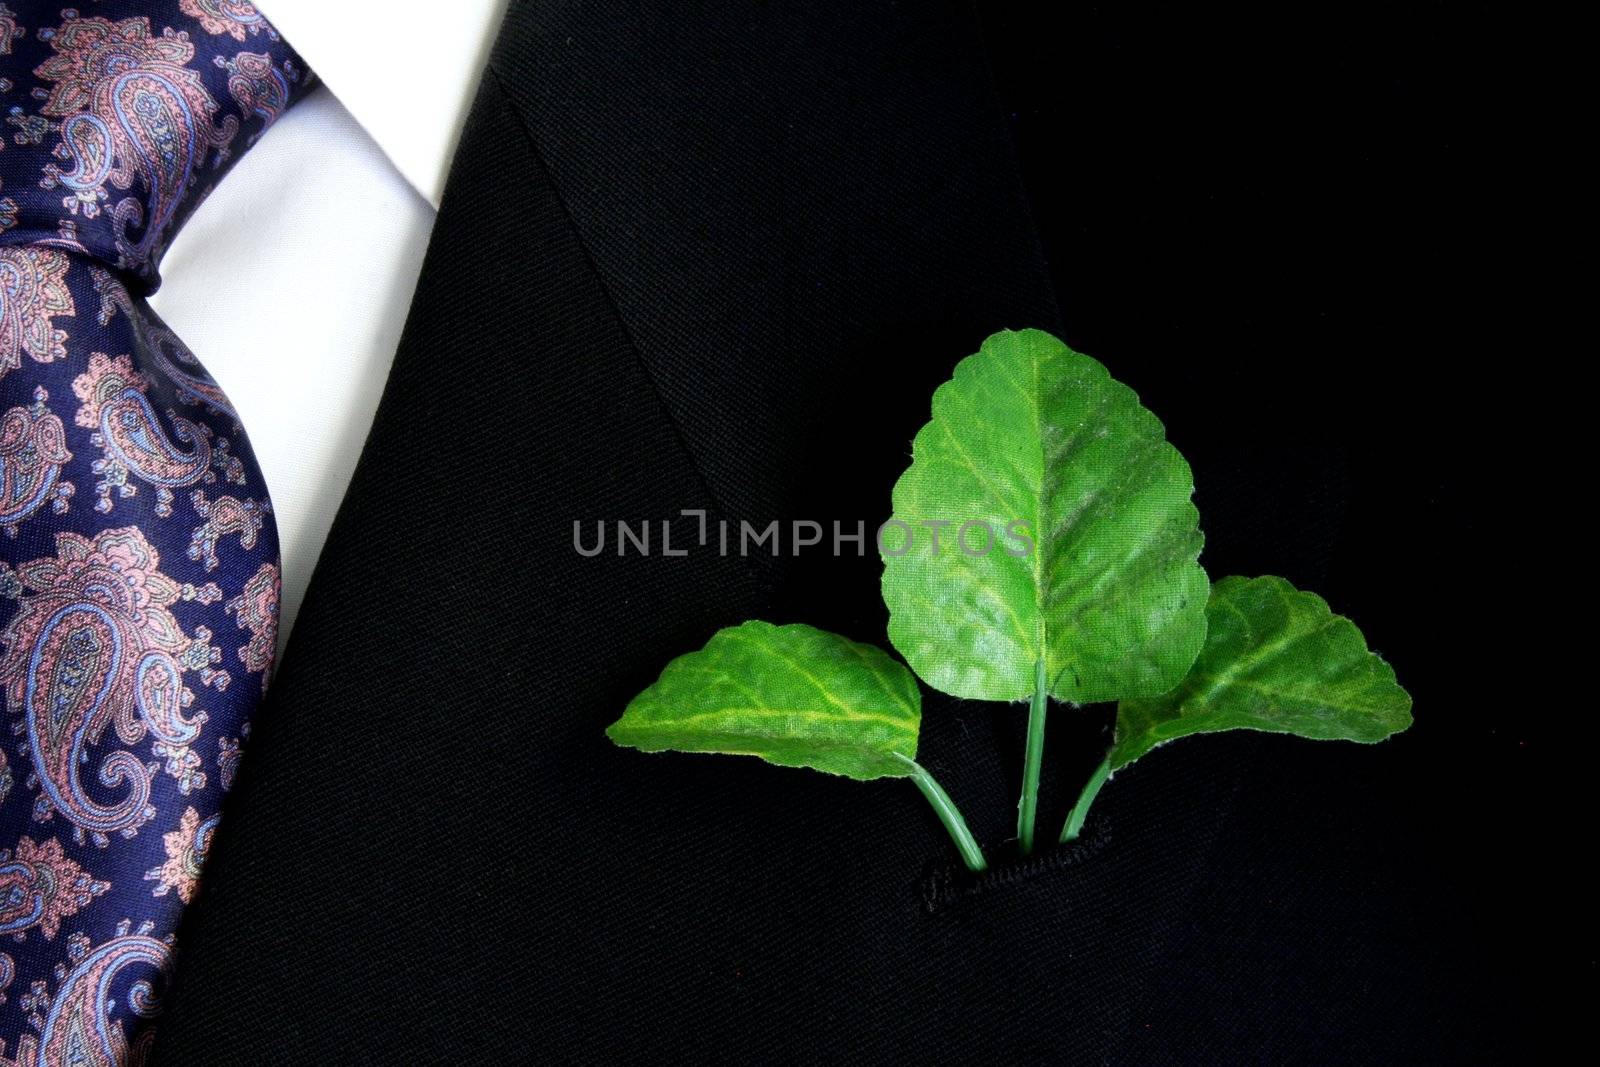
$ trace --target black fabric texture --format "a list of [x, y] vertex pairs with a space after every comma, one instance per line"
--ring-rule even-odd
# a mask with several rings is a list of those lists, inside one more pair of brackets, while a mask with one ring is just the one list
[[[1244, 16], [1074, 6], [1047, 19], [1021, 5], [681, 3], [666, 5], [514, 0], [463, 137], [393, 373], [245, 760], [190, 919], [152, 1058], [156, 1064], [556, 1062], [858, 1062], [1373, 1063], [1492, 1061], [1514, 1050], [1524, 1020], [1494, 888], [1477, 867], [1480, 834], [1515, 854], [1509, 809], [1459, 819], [1470, 782], [1518, 783], [1516, 730], [1498, 731], [1449, 650], [1472, 613], [1453, 577], [1478, 533], [1462, 505], [1466, 396], [1439, 374], [1446, 350], [1484, 342], [1437, 312], [1469, 294], [1470, 257], [1448, 224], [1475, 194], [1446, 180], [1471, 132], [1455, 124], [1454, 54], [1425, 15], [1367, 13], [1264, 52]], [[1026, 709], [925, 695], [922, 755], [1000, 862], [981, 879], [963, 873], [929, 808], [907, 782], [858, 783], [727, 757], [642, 754], [610, 745], [602, 730], [669, 659], [744, 618], [802, 621], [886, 645], [876, 555], [577, 555], [572, 521], [652, 521], [703, 508], [711, 520], [881, 522], [935, 385], [992, 330], [1028, 325], [1054, 330], [1136, 388], [1194, 467], [1211, 575], [1281, 573], [1354, 617], [1416, 696], [1416, 728], [1375, 748], [1238, 734], [1190, 739], [1156, 751], [1105, 787], [1082, 842], [1020, 863], [1009, 858]], [[1053, 713], [1042, 803], [1047, 838], [1107, 742], [1108, 708]]]

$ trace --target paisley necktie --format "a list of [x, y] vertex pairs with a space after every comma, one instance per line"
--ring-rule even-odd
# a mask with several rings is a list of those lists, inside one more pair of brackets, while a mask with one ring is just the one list
[[80, 6], [0, 1], [0, 533], [0, 1005], [0, 1066], [137, 1063], [147, 1047], [180, 913], [191, 898], [275, 654], [279, 581], [278, 545], [266, 487], [227, 397], [146, 303], [163, 252], [184, 220], [240, 155], [309, 85], [302, 63], [250, 3], [239, 0], [80, 0]]

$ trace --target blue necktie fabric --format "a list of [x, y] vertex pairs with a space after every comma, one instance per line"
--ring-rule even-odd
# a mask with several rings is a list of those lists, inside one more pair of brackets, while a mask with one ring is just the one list
[[300, 60], [250, 3], [233, 0], [87, 0], [79, 7], [0, 1], [0, 693], [0, 1066], [138, 1063], [148, 1046], [182, 908], [193, 899], [222, 804], [274, 662], [280, 580], [278, 544], [266, 486], [229, 401], [192, 354], [147, 306], [163, 251], [199, 201], [312, 81]]

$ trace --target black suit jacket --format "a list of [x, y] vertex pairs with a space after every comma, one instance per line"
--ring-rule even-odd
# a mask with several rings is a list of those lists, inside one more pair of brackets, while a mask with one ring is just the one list
[[[950, 2], [644, 4], [514, 0], [462, 141], [392, 377], [257, 730], [181, 948], [155, 1063], [827, 1061], [1406, 1062], [1494, 1057], [1521, 1018], [1495, 965], [1502, 937], [1468, 871], [1458, 804], [1466, 783], [1507, 757], [1437, 635], [1463, 607], [1448, 578], [1459, 541], [1456, 464], [1433, 445], [1461, 417], [1436, 369], [1459, 342], [1431, 309], [1468, 276], [1447, 222], [1472, 192], [1442, 183], [1458, 118], [1455, 58], [1423, 16], [1391, 11], [1299, 27], [1189, 11], [974, 9]], [[876, 556], [577, 555], [572, 522], [664, 520], [694, 508], [717, 520], [880, 522], [933, 388], [992, 330], [1028, 325], [1056, 331], [1136, 387], [1195, 466], [1210, 573], [1282, 573], [1355, 617], [1417, 696], [1415, 730], [1376, 749], [1227, 734], [1158, 751], [1105, 789], [1083, 847], [967, 881], [925, 804], [905, 782], [854, 783], [727, 757], [649, 756], [611, 746], [601, 731], [670, 658], [745, 617], [806, 622], [884, 644]], [[992, 847], [1012, 832], [1024, 711], [926, 694], [922, 754]], [[1048, 834], [1106, 742], [1104, 709], [1053, 715], [1044, 802]]]

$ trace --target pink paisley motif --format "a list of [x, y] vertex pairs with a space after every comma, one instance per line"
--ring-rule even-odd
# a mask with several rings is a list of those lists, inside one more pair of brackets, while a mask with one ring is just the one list
[[218, 56], [215, 62], [229, 73], [228, 86], [229, 92], [244, 113], [258, 115], [264, 120], [262, 130], [272, 125], [288, 104], [291, 88], [287, 77], [274, 66], [271, 55], [241, 52], [230, 61]]
[[252, 3], [241, 0], [180, 0], [180, 10], [197, 20], [205, 31], [213, 35], [227, 34], [237, 41], [245, 41], [246, 33], [255, 34], [267, 27], [265, 20]]
[[264, 516], [270, 506], [225, 495], [209, 501], [203, 490], [195, 490], [190, 499], [196, 513], [206, 521], [193, 531], [188, 554], [190, 559], [203, 562], [207, 572], [217, 569], [219, 562], [216, 549], [223, 537], [238, 533], [240, 547], [246, 550], [253, 549], [264, 523]]
[[193, 701], [193, 693], [182, 684], [182, 667], [165, 652], [151, 651], [144, 655], [136, 671], [136, 703], [140, 717], [154, 738], [153, 752], [166, 760], [165, 772], [177, 781], [180, 793], [186, 795], [205, 786], [206, 780], [199, 755], [191, 749], [208, 717], [202, 710], [189, 719], [184, 716], [183, 709]]
[[74, 379], [73, 390], [82, 402], [74, 419], [78, 425], [98, 430], [90, 439], [105, 452], [105, 459], [95, 464], [95, 472], [104, 478], [96, 487], [100, 500], [95, 509], [109, 513], [113, 489], [122, 497], [132, 496], [136, 490], [126, 482], [130, 473], [156, 486], [160, 502], [156, 510], [162, 516], [170, 514], [171, 489], [207, 481], [214, 457], [208, 428], [171, 414], [176, 439], [192, 446], [192, 452], [182, 452], [167, 435], [145, 394], [148, 384], [127, 356], [109, 357], [102, 353], [92, 353], [88, 370]]
[[231, 790], [237, 771], [242, 752], [240, 740], [222, 736], [218, 741], [218, 752], [217, 761], [220, 783], [223, 790]]
[[0, 55], [8, 55], [12, 53], [13, 42], [18, 38], [25, 35], [26, 30], [18, 25], [15, 14], [4, 4], [0, 2]]
[[78, 774], [110, 724], [123, 744], [131, 746], [153, 731], [159, 741], [177, 740], [186, 746], [198, 733], [198, 723], [183, 720], [176, 710], [184, 705], [179, 666], [194, 645], [169, 610], [183, 589], [160, 571], [158, 554], [135, 526], [100, 531], [93, 539], [69, 532], [57, 533], [57, 555], [22, 564], [15, 572], [25, 593], [13, 618], [1, 635], [0, 680], [9, 707], [25, 711], [28, 749], [41, 790], [35, 818], [63, 814], [81, 837], [86, 833], [103, 846], [113, 831], [129, 837], [155, 814], [148, 800], [154, 770], [125, 748], [114, 749], [101, 761], [97, 776], [102, 787], [124, 787], [123, 799], [109, 806], [88, 795]]
[[65, 358], [66, 331], [54, 327], [54, 318], [75, 316], [76, 309], [65, 278], [69, 263], [68, 255], [53, 249], [30, 246], [0, 248], [0, 377], [21, 366], [22, 353], [43, 364]]
[[79, 773], [90, 749], [98, 745], [108, 723], [115, 717], [116, 685], [125, 673], [128, 655], [114, 619], [102, 609], [85, 603], [65, 607], [49, 619], [33, 652], [22, 699], [35, 773], [41, 788], [35, 815], [47, 817], [54, 811], [63, 812], [79, 831], [93, 834], [97, 843], [106, 843], [111, 832], [130, 834], [155, 814], [149, 803], [152, 769], [130, 752], [119, 748], [104, 757], [97, 776], [103, 787], [127, 787], [122, 801], [108, 806], [90, 796]]
[[[151, 967], [164, 979], [170, 971], [172, 946], [145, 933], [123, 933], [95, 948], [77, 945], [72, 967], [51, 1002], [39, 1034], [35, 1063], [40, 1067], [125, 1067], [146, 1051], [153, 1031], [146, 1027], [136, 1048], [130, 1049], [122, 1024], [110, 1018], [111, 988], [114, 978], [131, 966]], [[137, 1016], [154, 1016], [158, 1006], [148, 978], [134, 982], [126, 995], [126, 1003]]]
[[[109, 19], [69, 17], [50, 39], [56, 54], [35, 68], [35, 76], [54, 85], [40, 110], [43, 115], [62, 118], [62, 150], [76, 164], [69, 173], [52, 164], [46, 167], [46, 185], [57, 182], [71, 191], [63, 206], [93, 217], [108, 194], [106, 184], [125, 191], [142, 178], [148, 199], [124, 198], [114, 209], [118, 247], [125, 264], [142, 268], [151, 262], [183, 196], [211, 149], [225, 149], [238, 132], [238, 118], [231, 115], [216, 125], [218, 106], [196, 72], [186, 66], [196, 53], [187, 35], [167, 27], [159, 37], [153, 36], [148, 18]], [[142, 235], [133, 239], [128, 228], [142, 227]]]
[[145, 873], [145, 880], [159, 882], [151, 893], [159, 897], [175, 890], [183, 904], [192, 901], [210, 846], [211, 838], [219, 820], [216, 814], [202, 821], [195, 808], [189, 807], [182, 814], [178, 830], [163, 834], [163, 846], [168, 856], [163, 865]]
[[166, 436], [153, 409], [141, 391], [125, 390], [102, 406], [100, 432], [104, 447], [123, 465], [145, 480], [166, 487], [186, 486], [201, 479], [210, 467], [210, 442], [198, 425], [180, 418], [173, 418], [176, 436], [194, 446], [193, 452], [183, 453]]
[[263, 672], [263, 688], [275, 657], [281, 588], [280, 571], [275, 564], [263, 563], [244, 586], [242, 592], [227, 603], [227, 610], [235, 615], [238, 626], [250, 632], [250, 639], [237, 653], [249, 672]]
[[75, 419], [77, 425], [90, 429], [100, 428], [104, 407], [116, 401], [127, 389], [143, 393], [148, 387], [148, 382], [144, 376], [134, 369], [131, 358], [126, 356], [112, 358], [102, 353], [92, 353], [88, 371], [74, 379], [74, 392], [82, 403]]
[[45, 939], [54, 939], [62, 919], [72, 916], [110, 888], [109, 883], [95, 880], [77, 863], [65, 855], [61, 843], [51, 837], [38, 844], [24, 835], [19, 841], [14, 855], [0, 849], [0, 935], [15, 935], [20, 940], [27, 930], [37, 928]]
[[168, 29], [161, 37], [153, 37], [149, 19], [141, 16], [113, 22], [103, 18], [82, 18], [73, 13], [53, 35], [51, 42], [56, 54], [39, 65], [33, 74], [46, 81], [55, 83], [40, 111], [47, 116], [61, 117], [91, 110], [98, 94], [121, 74], [145, 68], [183, 72], [184, 64], [194, 57], [194, 47], [185, 35]]
[[13, 407], [0, 416], [0, 528], [15, 537], [19, 524], [49, 501], [57, 514], [64, 513], [75, 490], [73, 485], [60, 479], [62, 465], [73, 457], [65, 446], [65, 431], [61, 420], [47, 408], [48, 392], [41, 386], [34, 389], [34, 405]]
[[100, 267], [91, 265], [89, 269], [93, 286], [99, 299], [97, 318], [98, 323], [103, 326], [109, 324], [119, 310], [137, 324], [142, 320], [135, 316], [130, 295], [123, 283], [108, 271]]

